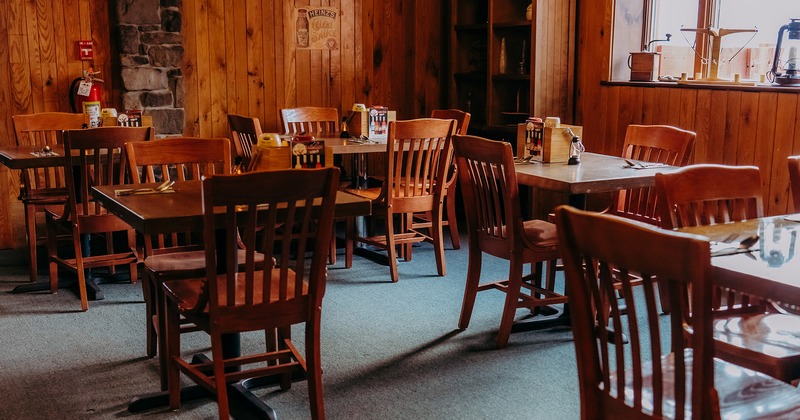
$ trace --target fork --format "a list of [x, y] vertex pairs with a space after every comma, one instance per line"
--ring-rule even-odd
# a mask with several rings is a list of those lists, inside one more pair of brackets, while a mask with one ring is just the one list
[[740, 236], [739, 235], [738, 233], [732, 233], [729, 235], [724, 239], [720, 242], [727, 243], [731, 243]]

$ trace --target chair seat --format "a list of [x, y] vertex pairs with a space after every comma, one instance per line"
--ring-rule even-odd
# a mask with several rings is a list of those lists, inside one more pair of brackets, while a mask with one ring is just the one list
[[382, 188], [378, 187], [363, 189], [358, 189], [348, 188], [344, 189], [349, 193], [362, 197], [372, 200], [376, 200], [381, 192]]
[[21, 192], [20, 199], [23, 203], [40, 205], [57, 204], [65, 204], [68, 198], [68, 192], [66, 188], [50, 188], [48, 189], [42, 189], [33, 191], [27, 194]]
[[[205, 277], [185, 280], [168, 280], [163, 283], [163, 289], [166, 296], [177, 303], [179, 308], [183, 311], [188, 311], [197, 307], [205, 281]], [[254, 298], [255, 304], [263, 303], [262, 297], [264, 284], [263, 271], [255, 271], [254, 286]], [[278, 300], [280, 277], [279, 273], [280, 269], [276, 267], [272, 271], [271, 279], [272, 285], [270, 292], [270, 301]], [[243, 273], [238, 273], [236, 287], [236, 303], [245, 302], [245, 286]], [[287, 295], [294, 295], [294, 273], [290, 268], [288, 275], [290, 280], [287, 285]], [[227, 290], [222, 286], [217, 289], [220, 302], [225, 302], [227, 298]], [[307, 293], [308, 283], [303, 281], [303, 294]], [[219, 281], [218, 285], [224, 285], [225, 281]], [[208, 310], [207, 306], [204, 311]]]
[[[144, 262], [145, 268], [160, 275], [178, 272], [186, 272], [198, 270], [201, 273], [196, 276], [202, 276], [205, 269], [205, 250], [194, 250], [190, 251], [174, 252], [154, 255], [147, 257]], [[240, 265], [245, 264], [245, 259], [246, 255], [244, 250], [238, 250], [238, 260]], [[256, 265], [264, 262], [264, 255], [260, 253], [255, 253], [254, 258]]]
[[757, 314], [717, 319], [714, 323], [714, 336], [717, 351], [723, 353], [716, 356], [731, 360], [726, 355], [735, 356], [735, 362], [745, 367], [767, 373], [779, 379], [789, 382], [800, 375], [800, 317], [782, 314]]
[[[796, 388], [772, 377], [714, 358], [714, 376], [715, 386], [719, 399], [720, 419], [800, 419], [800, 394]], [[674, 396], [669, 391], [673, 390], [675, 366], [674, 352], [661, 358], [664, 372], [664, 389], [663, 418], [675, 418], [675, 405]], [[652, 363], [644, 363], [643, 367], [643, 411], [648, 414], [653, 414], [652, 387]], [[687, 349], [684, 354], [687, 372], [691, 371], [692, 359], [692, 349]], [[633, 388], [626, 387], [626, 405], [633, 405]], [[691, 390], [691, 379], [687, 379], [686, 391], [687, 399], [690, 400]], [[632, 383], [632, 371], [626, 370], [626, 386]], [[612, 374], [609, 383], [615, 386], [618, 377]], [[685, 418], [691, 418], [691, 404], [689, 404]], [[612, 395], [617, 395], [614, 389]]]
[[[47, 205], [44, 210], [47, 215], [55, 219], [58, 219], [62, 217], [66, 209], [66, 207], [62, 204], [54, 203], [51, 205]], [[109, 214], [104, 207], [100, 207], [98, 214], [94, 214], [91, 216]], [[81, 203], [77, 203], [76, 206], [79, 214], [83, 212], [83, 206]], [[95, 202], [90, 205], [94, 206]]]
[[557, 248], [557, 233], [555, 224], [543, 220], [535, 219], [523, 222], [523, 232], [528, 243], [536, 247], [545, 248]]

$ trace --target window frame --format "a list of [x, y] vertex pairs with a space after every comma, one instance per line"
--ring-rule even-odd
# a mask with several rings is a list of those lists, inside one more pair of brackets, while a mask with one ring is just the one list
[[[693, 73], [702, 73], [704, 76], [708, 74], [710, 63], [704, 63], [700, 57], [707, 57], [710, 52], [710, 38], [708, 34], [698, 32], [696, 35], [696, 54], [693, 60]], [[718, 16], [719, 0], [698, 0], [698, 5], [697, 28], [705, 28], [712, 27], [715, 20], [714, 16]], [[656, 0], [644, 0], [643, 12], [644, 16], [642, 28], [642, 51], [651, 40], [656, 39], [657, 34], [654, 33], [654, 9]]]

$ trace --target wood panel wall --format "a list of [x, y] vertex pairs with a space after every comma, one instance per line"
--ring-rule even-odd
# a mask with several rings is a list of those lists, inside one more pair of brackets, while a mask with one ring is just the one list
[[[446, 46], [443, 23], [445, 0], [209, 0], [183, 2], [183, 31], [185, 53], [184, 78], [186, 122], [185, 135], [229, 137], [227, 114], [234, 113], [258, 117], [267, 131], [279, 131], [281, 108], [310, 105], [335, 107], [342, 111], [350, 110], [353, 103], [385, 105], [397, 110], [400, 119], [424, 116], [445, 103]], [[109, 0], [0, 0], [0, 144], [14, 144], [11, 115], [48, 111], [69, 111], [68, 96], [69, 83], [89, 64], [76, 60], [75, 40], [93, 39], [96, 68], [106, 80], [111, 79], [111, 54], [116, 40], [109, 15]], [[333, 51], [298, 51], [293, 48], [293, 8], [302, 6], [326, 6], [341, 10], [341, 46]], [[22, 207], [17, 198], [18, 190], [17, 175], [0, 166], [0, 248], [21, 247], [25, 244]], [[118, 89], [108, 83], [103, 87], [110, 106], [120, 107]]]
[[731, 165], [755, 165], [761, 169], [765, 208], [767, 214], [784, 214], [792, 211], [789, 194], [789, 179], [787, 169], [787, 156], [800, 153], [800, 108], [798, 102], [800, 94], [765, 90], [752, 91], [686, 88], [618, 86], [601, 86], [599, 90], [600, 101], [603, 105], [593, 117], [584, 119], [584, 133], [587, 150], [610, 154], [621, 154], [626, 128], [629, 124], [666, 124], [697, 132], [697, 139], [690, 163], [715, 163]]
[[579, 9], [578, 60], [576, 107], [576, 122], [584, 126], [584, 140], [587, 150], [615, 155], [621, 153], [626, 127], [630, 124], [668, 124], [695, 131], [698, 137], [691, 163], [718, 163], [736, 165], [756, 165], [761, 169], [765, 201], [765, 211], [769, 214], [779, 214], [794, 211], [788, 201], [788, 180], [786, 156], [800, 153], [800, 127], [798, 123], [800, 91], [789, 89], [745, 89], [733, 90], [687, 87], [660, 87], [617, 84], [602, 85], [609, 77], [613, 7], [613, 0], [591, 1], [581, 0]]
[[[238, 114], [258, 117], [266, 131], [280, 131], [280, 109], [301, 106], [319, 106], [334, 107], [346, 112], [357, 102], [369, 105], [385, 105], [397, 111], [399, 119], [426, 116], [443, 102], [445, 85], [442, 80], [446, 58], [443, 48], [443, 1], [409, 0], [298, 0], [280, 1], [246, 0], [241, 2], [230, 0], [210, 0], [205, 2], [184, 2], [183, 32], [186, 57], [184, 69], [186, 97], [187, 135], [212, 136], [228, 136], [227, 114]], [[341, 11], [340, 27], [341, 45], [337, 50], [297, 50], [294, 46], [294, 9], [303, 6], [321, 6], [337, 8]]]
[[[10, 115], [53, 111], [70, 112], [68, 93], [70, 83], [92, 65], [101, 72], [99, 78], [107, 78], [111, 73], [109, 19], [108, 0], [0, 0], [0, 145], [13, 145], [15, 141]], [[22, 206], [17, 199], [19, 190], [17, 174], [0, 165], [0, 248], [19, 247], [25, 244]], [[77, 40], [92, 40], [94, 44], [94, 62], [79, 61], [76, 44]], [[103, 85], [105, 98], [111, 98], [111, 83]]]

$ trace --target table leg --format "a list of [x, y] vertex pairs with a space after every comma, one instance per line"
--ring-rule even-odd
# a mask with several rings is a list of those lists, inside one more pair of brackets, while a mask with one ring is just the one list
[[367, 163], [367, 155], [364, 153], [357, 153], [352, 155], [351, 170], [351, 188], [356, 189], [366, 189], [368, 186]]
[[573, 207], [580, 209], [585, 210], [585, 206], [586, 196], [585, 194], [571, 194], [568, 198], [568, 204]]

